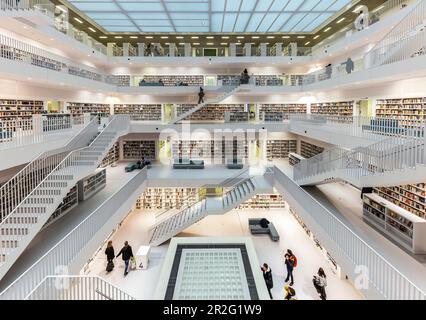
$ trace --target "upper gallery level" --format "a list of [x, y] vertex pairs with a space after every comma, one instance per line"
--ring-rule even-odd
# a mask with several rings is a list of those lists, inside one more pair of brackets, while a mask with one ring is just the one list
[[[167, 22], [157, 17], [164, 13], [157, 10], [152, 12], [144, 8], [130, 12], [132, 6], [156, 5], [156, 1], [144, 4], [130, 3], [120, 4], [120, 8], [128, 8], [129, 12], [114, 12], [108, 7], [117, 5], [108, 1], [92, 3], [81, 1], [62, 2], [43, 0], [25, 0], [17, 2], [10, 0], [2, 0], [0, 14], [2, 18], [0, 22], [1, 33], [82, 64], [98, 68], [102, 71], [117, 74], [116, 68], [142, 68], [146, 65], [163, 67], [188, 66], [216, 67], [220, 66], [240, 68], [255, 66], [266, 66], [272, 63], [281, 64], [286, 73], [298, 71], [304, 73], [315, 67], [361, 55], [367, 51], [416, 6], [419, 1], [398, 0], [378, 1], [352, 1], [348, 0], [330, 1], [267, 1], [271, 5], [267, 8], [248, 7], [251, 0], [241, 0], [239, 8], [228, 8], [228, 2], [223, 10], [211, 8], [209, 12], [197, 11], [197, 19], [191, 17], [192, 13], [177, 9], [175, 14], [169, 13], [172, 21]], [[158, 25], [159, 23], [177, 23], [172, 31]], [[134, 30], [128, 23], [150, 24]], [[233, 28], [227, 27], [227, 21], [232, 17], [236, 22]], [[247, 20], [245, 28], [240, 27], [242, 16]], [[208, 30], [203, 27], [195, 27], [197, 23], [210, 25]], [[192, 22], [191, 29], [178, 25]], [[214, 27], [220, 17], [222, 23], [221, 27]], [[184, 14], [188, 16], [189, 22], [183, 19]], [[209, 18], [203, 20], [206, 13]], [[205, 0], [200, 5], [208, 4]]]

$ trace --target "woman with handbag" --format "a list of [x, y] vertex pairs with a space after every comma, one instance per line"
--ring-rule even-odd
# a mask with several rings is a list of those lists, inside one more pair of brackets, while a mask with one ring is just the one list
[[113, 260], [115, 256], [114, 249], [112, 243], [112, 241], [108, 241], [107, 247], [105, 251], [106, 257], [107, 255], [107, 265], [106, 270], [107, 272], [111, 272], [113, 270], [114, 266]]
[[326, 293], [325, 288], [327, 285], [326, 275], [323, 269], [321, 268], [320, 267], [316, 275], [314, 275], [313, 280], [314, 287], [315, 287], [317, 291], [320, 296], [321, 300], [326, 300]]

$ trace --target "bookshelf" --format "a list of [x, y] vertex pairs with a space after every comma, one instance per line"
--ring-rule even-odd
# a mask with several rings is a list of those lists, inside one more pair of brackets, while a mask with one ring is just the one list
[[164, 84], [164, 86], [176, 86], [181, 82], [186, 85], [189, 86], [198, 86], [200, 87], [204, 85], [204, 76], [202, 75], [145, 75], [140, 78], [146, 81], [144, 82], [151, 83], [157, 83], [161, 80]]
[[148, 161], [152, 161], [156, 160], [156, 140], [123, 140], [123, 160], [141, 160], [143, 156], [143, 158]]
[[[225, 112], [245, 112], [245, 106], [242, 104], [211, 104], [205, 106], [199, 110], [193, 113], [187, 118], [184, 120], [197, 121], [201, 122], [206, 121], [212, 122], [210, 121], [225, 122]], [[197, 106], [194, 104], [182, 104], [177, 106], [177, 117], [184, 113]]]
[[108, 152], [106, 156], [102, 161], [100, 165], [101, 168], [104, 168], [111, 165], [111, 166], [115, 166], [116, 164], [119, 160], [120, 155], [119, 150], [119, 144], [118, 142], [113, 145], [113, 146]]
[[67, 109], [71, 114], [76, 115], [80, 115], [86, 113], [104, 115], [108, 116], [109, 114], [110, 116], [110, 105], [108, 104], [86, 103], [70, 102], [68, 102], [67, 105]]
[[291, 114], [307, 114], [307, 104], [260, 104], [259, 107], [259, 112], [261, 120], [268, 121], [282, 122], [284, 120], [288, 120]]
[[324, 150], [324, 148], [314, 145], [302, 140], [301, 143], [301, 150], [300, 155], [305, 158], [308, 159], [317, 155], [318, 154], [322, 153]]
[[300, 162], [300, 161], [305, 160], [305, 158], [298, 154], [293, 152], [290, 152], [289, 155], [289, 164], [292, 166], [294, 166]]
[[79, 201], [84, 201], [91, 197], [101, 190], [106, 186], [106, 169], [98, 169], [94, 174], [90, 175], [83, 179], [78, 182], [78, 197]]
[[63, 201], [49, 218], [45, 225], [42, 227], [44, 228], [56, 221], [60, 218], [62, 217], [78, 205], [79, 200], [78, 197], [78, 184], [77, 184], [70, 190], [63, 200]]
[[162, 104], [116, 104], [112, 107], [114, 107], [114, 114], [126, 114], [131, 116], [131, 120], [138, 121], [161, 121], [162, 117]]
[[418, 121], [422, 121], [426, 120], [426, 98], [422, 97], [418, 97], [416, 98], [409, 98], [387, 99], [380, 99], [376, 101], [376, 117], [381, 118], [393, 118], [402, 120], [399, 123], [404, 126], [408, 126]]
[[415, 254], [422, 254], [426, 253], [426, 220], [419, 217], [383, 198], [378, 195], [373, 193], [374, 194], [363, 194], [363, 220], [368, 224], [389, 238], [401, 245]]
[[180, 210], [187, 206], [199, 201], [199, 192], [198, 188], [147, 188], [144, 192], [138, 199], [136, 203], [136, 208], [144, 210], [166, 210], [175, 209]]
[[297, 146], [297, 140], [267, 140], [267, 156], [268, 160], [279, 159], [286, 159], [289, 157], [289, 153], [292, 152], [296, 152]]
[[259, 194], [241, 204], [236, 208], [240, 210], [247, 209], [278, 209], [285, 208], [285, 202], [280, 194]]
[[283, 81], [279, 76], [275, 75], [254, 75], [254, 76], [256, 80], [256, 86], [281, 86], [283, 85]]
[[340, 102], [333, 102], [315, 103], [311, 104], [311, 113], [314, 114], [326, 115], [344, 117], [348, 117], [348, 118], [353, 116], [353, 109], [354, 101], [342, 101]]
[[30, 118], [36, 114], [42, 114], [44, 110], [44, 102], [35, 100], [24, 100], [4, 99], [0, 99], [0, 121], [11, 120], [23, 118]]
[[374, 192], [387, 200], [404, 209], [422, 218], [426, 219], [426, 183], [422, 183], [418, 184], [415, 184], [398, 186], [374, 188]]
[[244, 122], [248, 122], [249, 120], [249, 112], [233, 112], [225, 111], [225, 122], [227, 123]]

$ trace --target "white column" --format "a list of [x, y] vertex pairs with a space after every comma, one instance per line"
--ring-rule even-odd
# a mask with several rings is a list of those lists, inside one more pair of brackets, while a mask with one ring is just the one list
[[169, 43], [169, 56], [171, 57], [175, 57], [176, 55], [176, 44], [174, 43]]
[[236, 56], [236, 44], [234, 43], [230, 43], [229, 48], [229, 56], [234, 57]]
[[145, 48], [145, 44], [143, 43], [137, 43], [138, 47], [138, 56], [144, 56]]
[[112, 57], [113, 55], [113, 51], [114, 43], [107, 43], [107, 56]]
[[123, 43], [123, 57], [128, 57], [129, 55], [129, 43]]
[[259, 45], [260, 55], [261, 56], [267, 56], [267, 45], [266, 43], [262, 43]]
[[282, 45], [284, 44], [280, 43], [276, 43], [275, 46], [276, 50], [275, 48], [276, 52], [276, 56], [282, 56], [283, 52]]
[[290, 47], [289, 54], [291, 56], [297, 56], [297, 43], [290, 43], [289, 46]]
[[247, 56], [251, 56], [251, 43], [245, 43], [244, 46], [244, 55]]

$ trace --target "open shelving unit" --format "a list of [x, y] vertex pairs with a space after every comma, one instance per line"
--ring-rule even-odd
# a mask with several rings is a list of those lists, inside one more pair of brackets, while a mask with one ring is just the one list
[[305, 158], [298, 154], [294, 152], [290, 152], [289, 155], [289, 164], [292, 166], [294, 166], [300, 162], [300, 161], [305, 160]]
[[249, 120], [249, 112], [232, 112], [226, 111], [225, 114], [225, 122], [229, 123], [242, 122], [248, 122]]
[[300, 155], [305, 158], [308, 159], [317, 155], [323, 152], [324, 150], [324, 148], [317, 146], [302, 140], [301, 143], [301, 150]]
[[162, 117], [162, 104], [114, 104], [114, 114], [123, 114], [130, 115], [131, 120], [138, 121], [161, 121]]
[[119, 150], [119, 144], [118, 142], [113, 145], [113, 146], [108, 152], [106, 156], [102, 161], [100, 165], [101, 168], [104, 168], [111, 165], [111, 166], [115, 166], [115, 165], [119, 160], [120, 155]]
[[62, 217], [78, 205], [79, 201], [78, 196], [78, 184], [76, 184], [65, 197], [62, 202], [50, 217], [46, 223], [43, 227], [44, 228], [45, 228]]
[[386, 99], [380, 99], [376, 101], [376, 116], [379, 118], [391, 118], [400, 119], [399, 124], [403, 126], [409, 126], [417, 122], [426, 120], [426, 97], [418, 97], [416, 98], [408, 98]]
[[285, 202], [280, 194], [258, 194], [238, 206], [237, 209], [278, 209], [285, 208]]
[[71, 114], [76, 115], [80, 115], [86, 113], [102, 115], [110, 115], [110, 105], [108, 104], [88, 103], [68, 102], [67, 105], [67, 109]]
[[268, 160], [279, 159], [286, 159], [289, 157], [289, 153], [292, 152], [296, 152], [297, 148], [297, 140], [267, 140], [267, 156]]
[[140, 78], [146, 81], [144, 82], [151, 83], [157, 83], [161, 80], [164, 84], [164, 86], [175, 86], [180, 82], [181, 82], [188, 86], [198, 86], [200, 87], [204, 85], [204, 76], [202, 75], [144, 75]]
[[378, 195], [373, 193], [374, 194], [363, 194], [363, 220], [371, 226], [389, 238], [393, 240], [410, 251], [415, 254], [422, 254], [426, 253], [426, 220], [419, 217], [383, 198]]
[[86, 200], [94, 195], [98, 192], [102, 190], [106, 185], [106, 169], [98, 169], [95, 173], [83, 179], [78, 182], [78, 198], [80, 202]]
[[[225, 112], [245, 112], [245, 106], [242, 104], [210, 104], [205, 106], [199, 110], [193, 113], [188, 117], [183, 120], [198, 121], [203, 122], [208, 121], [225, 122]], [[182, 104], [177, 106], [177, 116], [179, 116], [197, 106], [194, 104]]]
[[391, 202], [400, 207], [422, 218], [426, 219], [426, 183], [419, 183], [421, 184], [401, 185], [403, 186], [386, 187], [374, 188], [374, 192]]
[[36, 114], [42, 114], [44, 110], [44, 102], [35, 100], [24, 100], [4, 99], [0, 99], [0, 121], [8, 120], [12, 120], [22, 118], [30, 118]]
[[[259, 107], [259, 112], [261, 120], [268, 121], [279, 121], [288, 120], [290, 115], [295, 114], [307, 114], [307, 104], [260, 104]], [[262, 118], [264, 114], [264, 119]]]
[[144, 210], [164, 210], [175, 209], [180, 210], [187, 206], [199, 201], [199, 188], [147, 188], [144, 192], [138, 199], [136, 203], [136, 208]]
[[353, 112], [354, 101], [341, 101], [339, 102], [333, 102], [315, 103], [311, 104], [311, 113], [314, 114], [326, 115], [344, 117], [352, 118]]
[[156, 140], [123, 140], [123, 160], [141, 160], [143, 156], [143, 158], [148, 161], [154, 161], [156, 158]]

